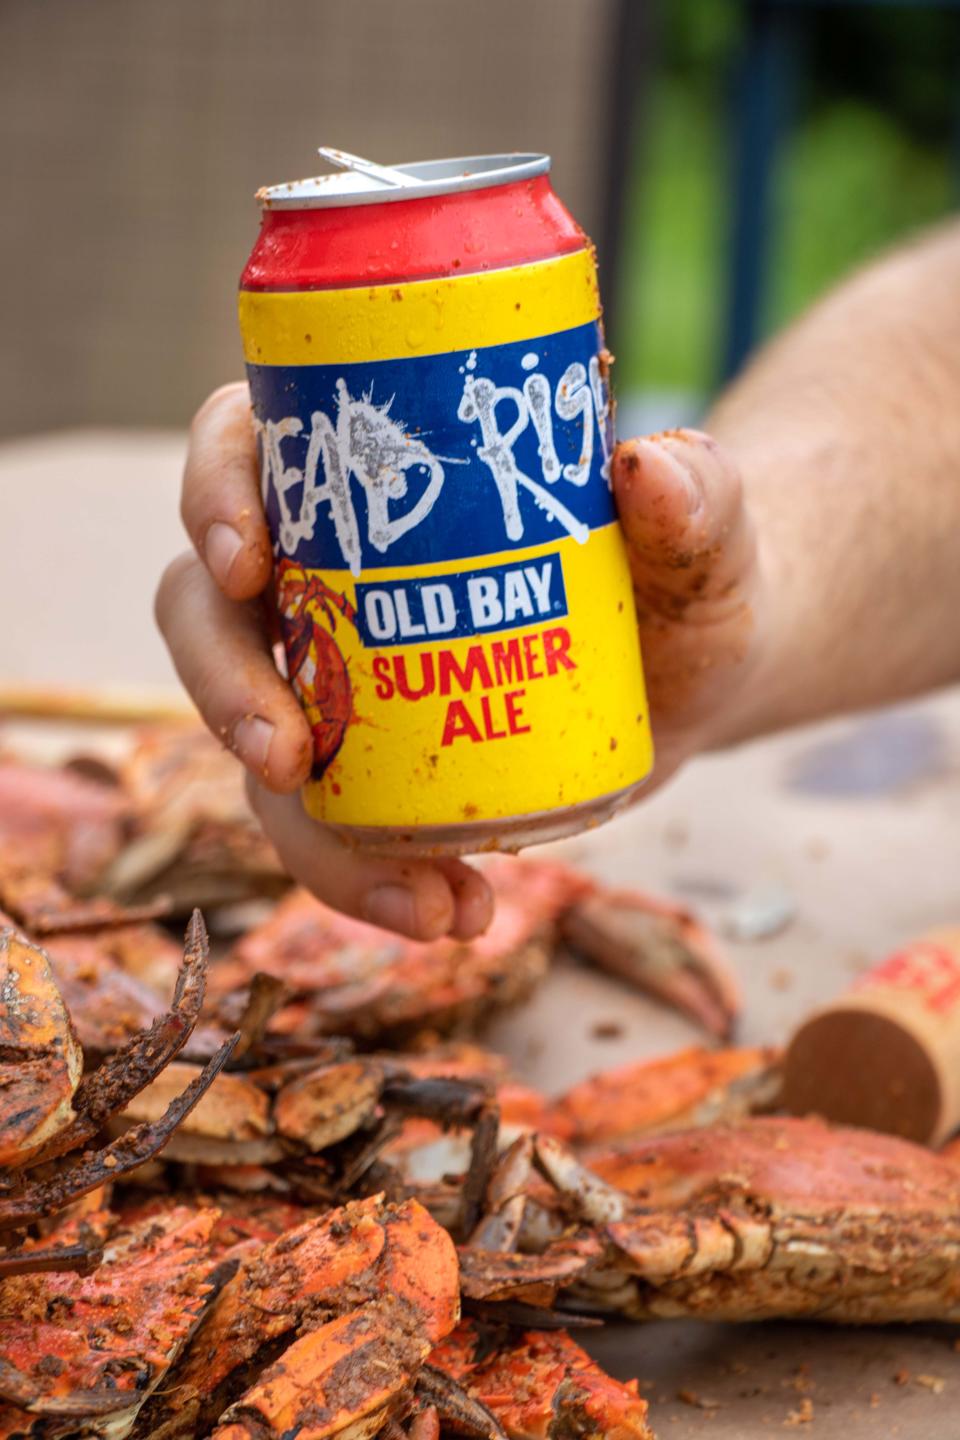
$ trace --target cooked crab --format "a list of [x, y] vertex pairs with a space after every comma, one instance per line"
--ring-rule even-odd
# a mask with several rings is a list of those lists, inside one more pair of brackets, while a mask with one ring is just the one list
[[117, 1440], [128, 1434], [143, 1403], [167, 1373], [193, 1331], [213, 1290], [213, 1263], [209, 1242], [217, 1212], [178, 1207], [119, 1232], [105, 1244], [102, 1264], [91, 1275], [29, 1274], [6, 1279], [0, 1289], [0, 1398], [0, 1436], [45, 1439], [79, 1433]]
[[173, 1374], [164, 1395], [153, 1402], [146, 1432], [166, 1438], [212, 1434], [261, 1440], [270, 1435], [373, 1436], [393, 1417], [402, 1417], [412, 1404], [418, 1372], [431, 1349], [453, 1329], [460, 1315], [456, 1252], [448, 1236], [414, 1200], [392, 1206], [375, 1196], [306, 1222], [263, 1247], [254, 1241], [218, 1297], [198, 1343]]
[[[505, 1150], [519, 1136], [534, 1132], [565, 1140], [578, 1150], [597, 1144], [616, 1144], [668, 1129], [735, 1120], [771, 1107], [779, 1094], [778, 1052], [761, 1047], [710, 1051], [698, 1046], [594, 1075], [553, 1100], [509, 1077], [502, 1059], [472, 1044], [404, 1058], [402, 1062], [412, 1074], [485, 1079], [491, 1084], [500, 1115], [498, 1149]], [[470, 1134], [421, 1118], [407, 1120], [380, 1153], [422, 1197], [430, 1186], [430, 1202], [437, 1214], [448, 1215], [439, 1183], [444, 1176], [466, 1172], [471, 1158]]]
[[103, 881], [105, 892], [130, 904], [164, 894], [176, 911], [230, 904], [252, 898], [281, 895], [291, 884], [251, 811], [245, 795], [243, 770], [236, 758], [199, 725], [183, 724], [145, 729], [120, 767], [117, 780], [130, 808], [131, 838], [115, 858]]
[[9, 759], [0, 764], [0, 906], [36, 935], [96, 927], [146, 918], [166, 907], [155, 905], [128, 912], [107, 897], [86, 898], [99, 884], [109, 864], [123, 847], [128, 803], [116, 788], [70, 769], [35, 766]]
[[[110, 1115], [123, 1107], [163, 1069], [192, 1032], [202, 1003], [208, 942], [199, 913], [192, 920], [172, 1006], [148, 1030], [132, 1038], [90, 1075], [83, 1076], [83, 1055], [46, 954], [10, 928], [0, 935], [0, 1232], [19, 1232], [156, 1154], [183, 1116], [188, 1114], [222, 1069], [235, 1043], [231, 1039], [152, 1122], [135, 1128], [107, 1148], [68, 1155], [92, 1142]], [[53, 1266], [59, 1246], [43, 1249], [27, 1246], [9, 1252], [0, 1262], [7, 1272]], [[83, 1256], [63, 1254], [64, 1262], [83, 1263]]]
[[441, 1419], [470, 1434], [472, 1425], [479, 1428], [482, 1412], [462, 1415], [462, 1400], [448, 1385], [451, 1380], [490, 1416], [510, 1440], [557, 1440], [574, 1436], [584, 1440], [654, 1440], [647, 1422], [647, 1404], [639, 1395], [636, 1381], [622, 1383], [607, 1375], [564, 1330], [530, 1331], [519, 1335], [465, 1321], [432, 1352], [420, 1392], [433, 1398]]
[[303, 891], [292, 892], [263, 924], [242, 937], [211, 975], [212, 992], [226, 996], [243, 988], [257, 970], [280, 976], [297, 998], [273, 1022], [287, 1031], [350, 1034], [368, 1042], [393, 1038], [404, 1040], [424, 1029], [440, 1031], [473, 1026], [493, 1009], [512, 1004], [527, 994], [546, 971], [552, 949], [562, 937], [588, 959], [679, 1007], [719, 1037], [729, 1033], [738, 1005], [734, 984], [711, 938], [687, 911], [633, 892], [608, 891], [565, 865], [498, 856], [485, 865], [496, 895], [495, 918], [486, 934], [468, 943], [445, 938], [425, 944], [403, 939], [334, 912]]
[[[201, 1165], [202, 1183], [231, 1186], [234, 1166], [241, 1170], [241, 1186], [249, 1183], [251, 1166], [269, 1183], [267, 1167], [277, 1167], [286, 1192], [331, 1203], [360, 1183], [367, 1185], [391, 1179], [378, 1157], [408, 1116], [422, 1117], [470, 1133], [465, 1163], [468, 1179], [457, 1188], [457, 1205], [462, 1213], [461, 1228], [469, 1231], [476, 1221], [487, 1177], [494, 1162], [498, 1119], [488, 1086], [481, 1080], [418, 1075], [404, 1064], [404, 1057], [364, 1056], [304, 1067], [300, 1062], [244, 1072], [224, 1073], [166, 1141], [163, 1160]], [[109, 1129], [120, 1134], [125, 1127], [155, 1123], [179, 1090], [196, 1082], [200, 1067], [176, 1061], [130, 1101], [125, 1111], [111, 1119]]]
[[779, 1053], [769, 1046], [708, 1050], [702, 1047], [691, 1047], [662, 1057], [635, 1062], [592, 1076], [558, 1098], [548, 1110], [549, 1125], [541, 1127], [579, 1147], [618, 1143], [663, 1131], [728, 1122], [773, 1106], [780, 1092]]
[[640, 1318], [681, 1316], [733, 1320], [797, 1317], [857, 1323], [960, 1319], [960, 1172], [944, 1158], [899, 1138], [795, 1118], [758, 1117], [735, 1124], [680, 1132], [591, 1155], [589, 1169], [550, 1136], [536, 1141], [537, 1161], [580, 1222], [589, 1224], [607, 1247], [604, 1262], [577, 1277], [577, 1301]]

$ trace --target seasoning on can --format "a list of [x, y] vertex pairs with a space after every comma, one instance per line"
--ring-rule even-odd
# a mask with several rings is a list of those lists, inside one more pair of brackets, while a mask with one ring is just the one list
[[816, 1113], [827, 1119], [895, 1134], [925, 1144], [938, 1144], [960, 1127], [960, 928], [944, 928], [906, 945], [863, 976], [853, 989], [806, 1019], [791, 1039], [784, 1058], [783, 1104], [795, 1114]]
[[593, 248], [549, 186], [549, 156], [521, 154], [423, 162], [392, 171], [377, 166], [263, 189], [261, 232], [241, 280], [240, 317], [262, 467], [263, 498], [274, 544], [276, 599], [289, 676], [314, 730], [314, 768], [304, 794], [305, 809], [355, 844], [383, 853], [451, 854], [544, 842], [603, 822], [630, 800], [652, 767], [652, 750], [628, 564], [609, 483], [613, 423]]

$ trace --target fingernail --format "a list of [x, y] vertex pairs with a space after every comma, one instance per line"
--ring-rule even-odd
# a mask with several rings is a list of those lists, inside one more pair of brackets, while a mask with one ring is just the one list
[[234, 727], [232, 737], [232, 748], [249, 768], [262, 774], [266, 771], [270, 747], [275, 731], [274, 725], [260, 716], [244, 716]]
[[243, 540], [239, 532], [232, 526], [224, 522], [215, 522], [208, 528], [204, 541], [204, 555], [206, 563], [218, 584], [223, 586], [226, 582], [235, 559], [243, 548]]
[[363, 918], [373, 925], [410, 935], [416, 930], [416, 907], [413, 893], [403, 886], [386, 884], [375, 888], [368, 893], [363, 904]]
[[[688, 512], [692, 515], [699, 509], [703, 501], [703, 488], [695, 465], [686, 458], [678, 455], [672, 445], [658, 440], [656, 443], [660, 452], [666, 459], [683, 493]], [[686, 437], [669, 436], [668, 439], [676, 443], [679, 438], [679, 443], [689, 450], [691, 443]]]

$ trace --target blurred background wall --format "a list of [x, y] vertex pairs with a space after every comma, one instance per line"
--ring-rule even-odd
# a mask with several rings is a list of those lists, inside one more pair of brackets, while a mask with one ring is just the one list
[[257, 230], [256, 187], [323, 170], [315, 146], [325, 142], [387, 161], [504, 150], [549, 150], [555, 158], [555, 185], [585, 225], [601, 225], [608, 73], [613, 60], [615, 0], [213, 0], [0, 0], [0, 192], [4, 197], [0, 244], [0, 435], [78, 424], [183, 425], [206, 391], [242, 370], [235, 314], [235, 285]]
[[600, 244], [624, 430], [696, 417], [723, 375], [735, 369], [755, 339], [790, 317], [851, 265], [954, 207], [960, 163], [960, 10], [954, 0], [900, 0], [339, 0], [0, 0], [0, 438], [69, 426], [182, 426], [208, 389], [240, 372], [233, 290], [256, 229], [255, 187], [315, 170], [315, 146], [326, 141], [388, 161], [499, 149], [546, 149], [554, 155], [556, 188]]

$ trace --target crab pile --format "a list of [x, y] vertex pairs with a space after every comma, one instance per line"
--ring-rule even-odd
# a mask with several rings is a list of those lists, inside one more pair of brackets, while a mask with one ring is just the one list
[[[146, 739], [118, 773], [90, 763], [46, 772], [8, 760], [0, 772], [0, 1262], [0, 1436], [253, 1440], [372, 1436], [651, 1437], [639, 1388], [604, 1373], [576, 1338], [607, 1318], [817, 1319], [857, 1323], [960, 1318], [960, 1156], [778, 1113], [778, 1056], [772, 1049], [700, 1046], [597, 1076], [553, 1097], [524, 1085], [472, 1036], [490, 1010], [514, 1002], [537, 982], [560, 941], [697, 1019], [714, 1042], [729, 1038], [737, 994], [710, 935], [683, 909], [634, 893], [612, 892], [558, 864], [498, 859], [489, 871], [498, 895], [497, 920], [481, 940], [413, 945], [336, 915], [288, 885], [235, 794], [235, 772], [190, 731]], [[193, 911], [182, 949], [156, 920], [200, 899], [215, 909], [253, 899], [270, 910], [213, 958], [201, 913]]]

